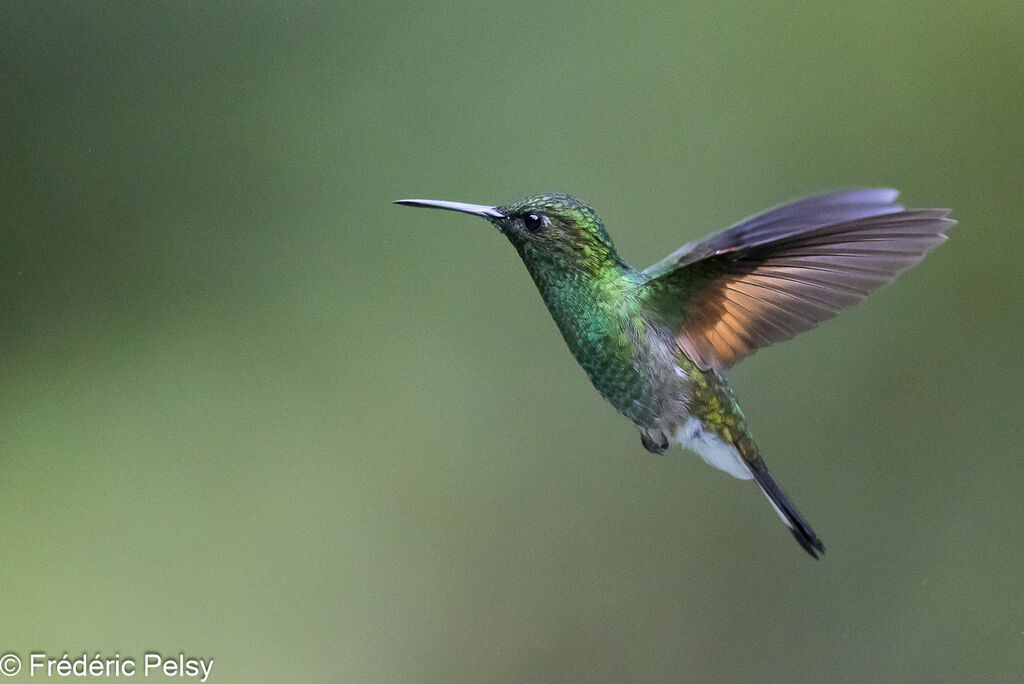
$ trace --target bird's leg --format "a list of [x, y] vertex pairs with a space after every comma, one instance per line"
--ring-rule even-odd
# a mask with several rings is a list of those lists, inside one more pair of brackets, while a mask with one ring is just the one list
[[646, 431], [641, 431], [641, 440], [643, 447], [651, 453], [662, 454], [668, 449], [669, 445], [668, 437], [660, 431], [653, 433]]

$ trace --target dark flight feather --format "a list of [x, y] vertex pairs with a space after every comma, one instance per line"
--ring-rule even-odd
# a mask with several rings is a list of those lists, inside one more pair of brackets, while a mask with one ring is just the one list
[[724, 370], [760, 348], [790, 338], [831, 317], [889, 282], [922, 259], [925, 253], [947, 239], [945, 233], [953, 224], [946, 209], [905, 210], [895, 203], [896, 190], [876, 189], [832, 193], [809, 198], [754, 216], [721, 233], [688, 244], [644, 271], [654, 301], [665, 318], [676, 326], [676, 340], [682, 350], [702, 369]]

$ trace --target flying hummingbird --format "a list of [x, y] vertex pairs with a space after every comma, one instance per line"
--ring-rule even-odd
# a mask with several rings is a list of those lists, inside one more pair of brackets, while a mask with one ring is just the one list
[[539, 194], [502, 207], [423, 199], [398, 200], [396, 204], [451, 210], [485, 218], [513, 243], [571, 351], [603, 397], [639, 428], [643, 447], [660, 455], [674, 442], [700, 455], [706, 462], [738, 478], [755, 481], [801, 546], [815, 559], [825, 546], [769, 473], [723, 372], [757, 350], [809, 329], [891, 281], [942, 242], [953, 224], [946, 209], [906, 209], [895, 203], [898, 192], [889, 188], [832, 192], [807, 198], [755, 215], [722, 232], [689, 243], [641, 272], [630, 266], [618, 254], [605, 227], [591, 206], [565, 194]]

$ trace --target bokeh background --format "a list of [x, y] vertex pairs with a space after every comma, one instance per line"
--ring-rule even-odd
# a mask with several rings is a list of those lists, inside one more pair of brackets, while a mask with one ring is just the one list
[[[0, 652], [215, 657], [212, 682], [788, 681], [1017, 682], [1024, 679], [1024, 482], [1021, 335], [1024, 100], [1024, 5], [1018, 2], [369, 3], [23, 2], [0, 3], [0, 528]], [[642, 450], [636, 430], [602, 401], [573, 361], [513, 250], [481, 220], [392, 206], [402, 196], [499, 204], [536, 191], [570, 191], [597, 206], [625, 258], [643, 267], [689, 240], [787, 199], [837, 187], [896, 185], [910, 206], [950, 206], [960, 223], [947, 243], [889, 289], [817, 330], [755, 355], [732, 372], [733, 383], [770, 465], [830, 548], [820, 563], [802, 553], [756, 490], [677, 450], [658, 458]]]

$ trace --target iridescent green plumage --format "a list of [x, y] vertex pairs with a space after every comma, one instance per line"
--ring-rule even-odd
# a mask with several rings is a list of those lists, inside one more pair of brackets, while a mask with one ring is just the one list
[[511, 241], [525, 264], [569, 348], [601, 395], [639, 427], [644, 448], [661, 454], [672, 441], [691, 449], [711, 464], [741, 479], [755, 479], [802, 547], [815, 558], [824, 546], [769, 474], [722, 371], [754, 351], [814, 326], [892, 279], [945, 239], [945, 232], [952, 224], [945, 210], [904, 211], [892, 190], [860, 190], [820, 195], [757, 215], [719, 234], [691, 243], [642, 272], [621, 260], [602, 222], [590, 207], [570, 195], [536, 195], [506, 206], [495, 207], [429, 200], [400, 200], [401, 204], [448, 209], [487, 218]]
[[551, 223], [538, 232], [503, 230], [517, 249], [571, 351], [600, 392], [622, 413], [640, 425], [652, 425], [658, 413], [651, 378], [638, 371], [637, 348], [643, 348], [648, 331], [643, 321], [643, 279], [640, 273], [619, 259], [609, 235], [593, 210], [573, 198], [562, 195], [538, 195], [497, 210], [508, 216], [541, 214]]

